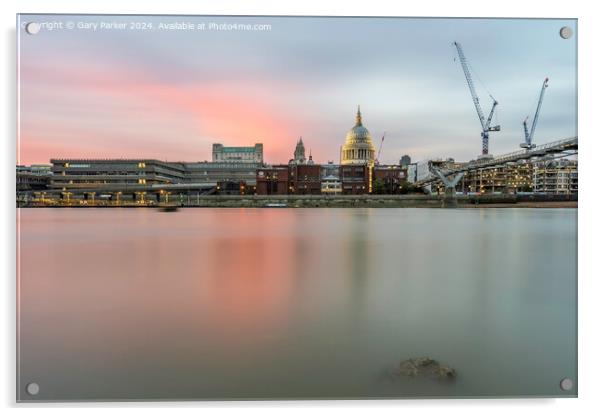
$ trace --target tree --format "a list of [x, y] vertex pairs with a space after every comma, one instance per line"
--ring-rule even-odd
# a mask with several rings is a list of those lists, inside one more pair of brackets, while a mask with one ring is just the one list
[[403, 194], [418, 193], [419, 191], [419, 189], [417, 187], [410, 183], [406, 181], [404, 182], [403, 182], [401, 186], [400, 193]]
[[373, 193], [377, 194], [381, 194], [385, 193], [385, 185], [382, 179], [378, 178], [374, 180], [373, 189]]

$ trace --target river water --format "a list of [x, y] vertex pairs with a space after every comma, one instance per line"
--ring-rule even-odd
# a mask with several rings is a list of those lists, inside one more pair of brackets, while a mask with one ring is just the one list
[[[246, 209], [186, 209], [170, 214], [148, 209], [19, 209], [20, 238], [18, 395], [21, 400], [97, 400], [243, 398], [321, 398], [515, 396], [572, 396], [576, 394], [576, 336], [577, 210], [573, 209]], [[390, 375], [402, 359], [428, 355], [456, 369], [458, 377], [453, 382]], [[558, 385], [565, 376], [575, 380], [573, 391], [563, 392]], [[24, 387], [33, 381], [39, 385], [39, 394], [29, 397]]]

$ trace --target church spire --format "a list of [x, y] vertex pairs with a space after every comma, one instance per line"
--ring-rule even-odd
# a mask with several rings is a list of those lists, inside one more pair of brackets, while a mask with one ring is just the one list
[[307, 164], [312, 165], [314, 164], [314, 160], [313, 162], [311, 147], [309, 153], [309, 158], [307, 162]]
[[361, 126], [362, 124], [362, 118], [360, 109], [360, 105], [358, 105], [358, 108], [356, 116], [356, 126]]
[[295, 163], [299, 164], [303, 164], [306, 160], [305, 155], [305, 148], [302, 139], [302, 137], [300, 137], [296, 145], [294, 153], [294, 157]]

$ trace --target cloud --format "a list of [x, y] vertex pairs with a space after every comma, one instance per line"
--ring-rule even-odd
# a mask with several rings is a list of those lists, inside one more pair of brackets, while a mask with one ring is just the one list
[[[410, 154], [414, 159], [436, 155], [468, 160], [480, 153], [480, 125], [451, 41], [460, 40], [475, 72], [475, 81], [485, 112], [490, 108], [489, 90], [500, 103], [497, 118], [503, 129], [491, 135], [491, 151], [497, 154], [516, 150], [522, 138], [522, 119], [531, 112], [544, 76], [551, 77], [536, 135], [537, 140], [546, 141], [573, 135], [576, 129], [576, 66], [575, 41], [562, 41], [557, 32], [558, 25], [574, 25], [573, 21], [537, 20], [354, 18], [209, 18], [214, 21], [271, 23], [271, 32], [80, 32], [56, 31], [20, 38], [21, 116], [21, 163], [44, 162], [61, 152], [74, 156], [98, 155], [186, 160], [209, 160], [212, 141], [233, 145], [248, 145], [263, 141], [267, 160], [274, 163], [289, 161], [298, 136], [303, 136], [316, 161], [338, 160], [339, 148], [354, 120], [355, 106], [361, 103], [366, 123], [376, 143], [384, 131], [388, 132], [381, 160], [397, 161], [402, 154]], [[177, 20], [181, 17], [144, 17], [128, 19]], [[207, 21], [208, 17], [186, 17], [190, 20]]]

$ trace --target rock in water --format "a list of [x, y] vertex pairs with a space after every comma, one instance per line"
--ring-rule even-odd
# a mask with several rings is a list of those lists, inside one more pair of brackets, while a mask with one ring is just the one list
[[442, 366], [437, 370], [437, 374], [438, 378], [443, 379], [454, 379], [456, 376], [456, 372], [453, 368], [446, 366]]
[[417, 366], [425, 368], [428, 367], [433, 366], [437, 366], [438, 362], [432, 358], [426, 357], [415, 358], [414, 360]]
[[445, 365], [440, 364], [438, 361], [428, 357], [419, 357], [417, 358], [411, 358], [400, 362], [396, 374], [411, 377], [423, 376], [443, 380], [451, 380], [456, 377], [456, 373], [455, 369]]

